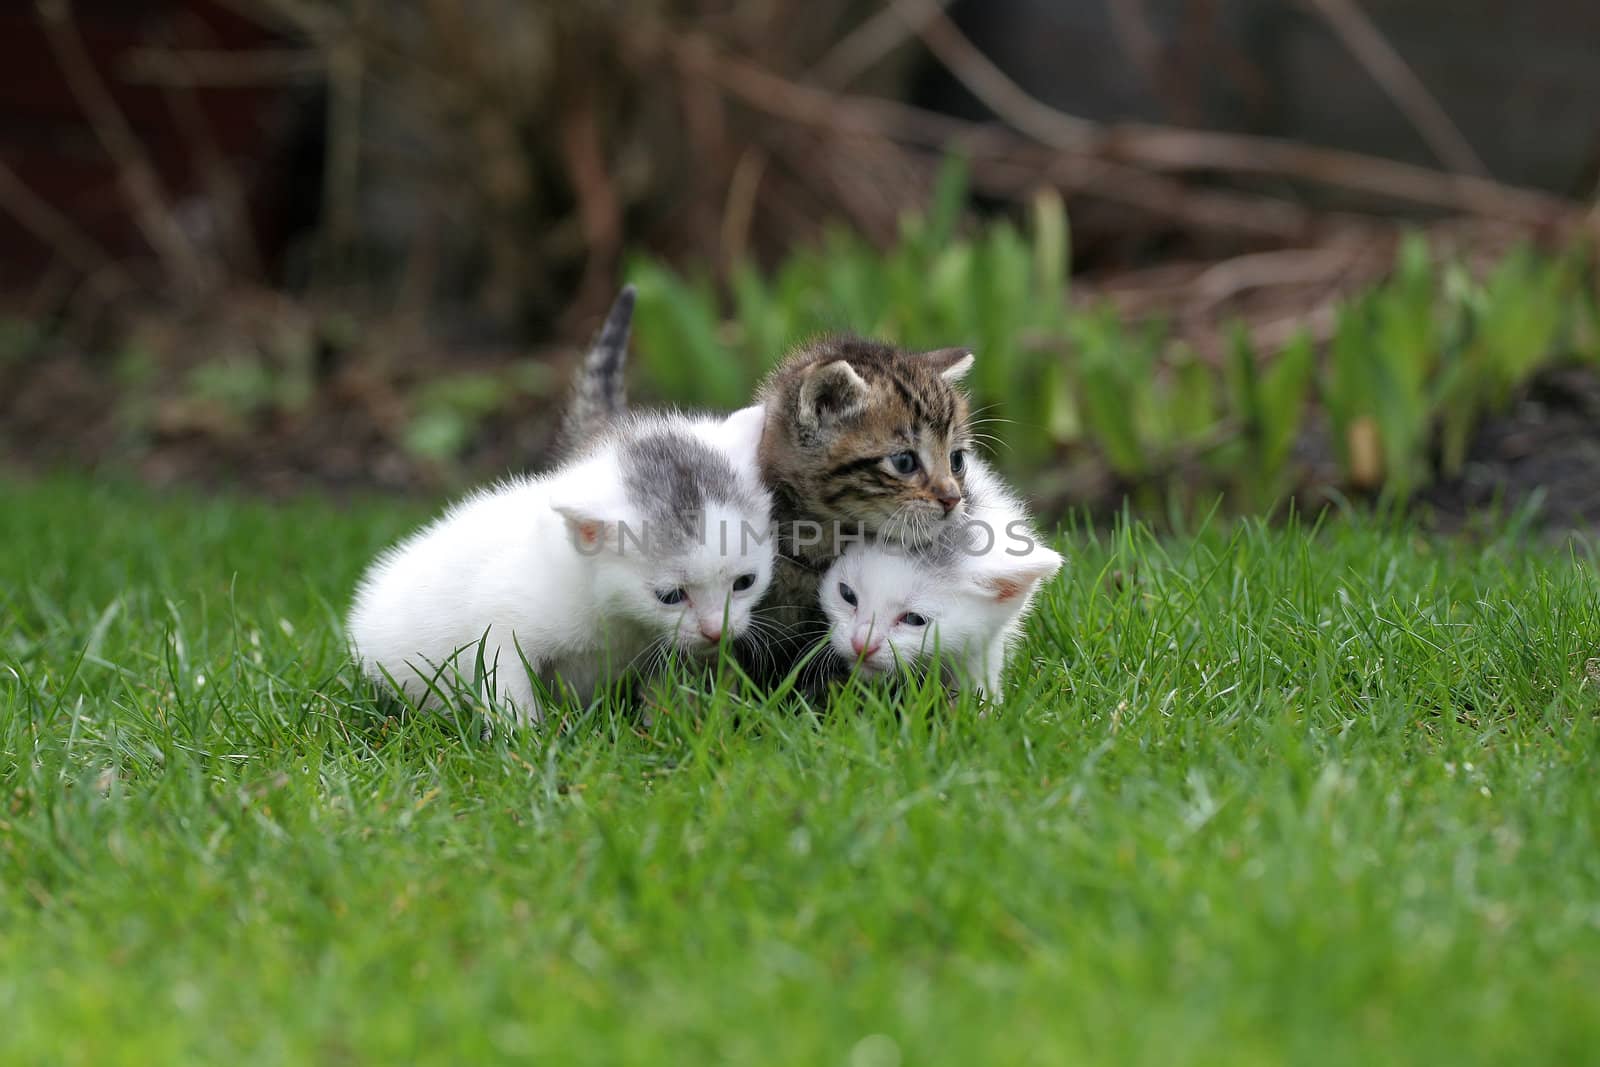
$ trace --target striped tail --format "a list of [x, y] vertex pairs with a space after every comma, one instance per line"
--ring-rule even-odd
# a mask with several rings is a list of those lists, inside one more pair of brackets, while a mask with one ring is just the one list
[[558, 454], [563, 457], [575, 455], [625, 409], [626, 401], [623, 373], [636, 294], [634, 286], [626, 285], [621, 290], [608, 313], [597, 338], [578, 372], [572, 397], [564, 417], [557, 443]]

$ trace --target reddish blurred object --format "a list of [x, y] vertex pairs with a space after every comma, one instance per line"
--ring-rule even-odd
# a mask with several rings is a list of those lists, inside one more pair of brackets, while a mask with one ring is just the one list
[[[232, 78], [240, 84], [206, 84], [230, 56], [288, 55], [285, 41], [271, 30], [209, 0], [77, 0], [70, 7], [68, 32], [78, 35], [89, 60], [158, 175], [172, 219], [207, 261], [245, 276], [258, 275], [277, 258], [298, 221], [290, 217], [294, 199], [285, 195], [296, 176], [297, 123], [313, 90], [303, 77]], [[123, 185], [121, 168], [104, 144], [64, 71], [36, 4], [13, 1], [0, 10], [0, 159], [24, 186], [117, 262], [137, 273], [154, 259]], [[41, 288], [67, 285], [72, 272], [59, 253], [18, 219], [14, 203], [0, 203], [0, 306], [40, 299]], [[210, 75], [187, 65], [194, 54], [209, 57]]]

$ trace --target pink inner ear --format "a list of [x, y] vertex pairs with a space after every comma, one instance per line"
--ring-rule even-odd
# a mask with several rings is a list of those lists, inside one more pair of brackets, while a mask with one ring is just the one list
[[996, 602], [1003, 603], [1015, 598], [1025, 593], [1032, 583], [1014, 578], [1008, 577], [995, 577], [988, 580]]
[[599, 520], [586, 520], [579, 522], [576, 526], [577, 535], [585, 546], [592, 547], [600, 544], [604, 533], [604, 526]]

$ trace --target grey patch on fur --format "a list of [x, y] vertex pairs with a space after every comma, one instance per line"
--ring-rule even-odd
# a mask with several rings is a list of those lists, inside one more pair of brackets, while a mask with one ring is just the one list
[[699, 523], [710, 505], [718, 504], [744, 511], [765, 511], [763, 504], [743, 487], [731, 462], [705, 442], [686, 432], [664, 428], [650, 430], [624, 440], [617, 451], [626, 493], [643, 515], [652, 548], [668, 554], [683, 550], [689, 539], [705, 535]]
[[595, 341], [578, 372], [572, 397], [567, 409], [557, 441], [557, 455], [567, 457], [581, 453], [624, 411], [626, 404], [624, 369], [636, 294], [635, 286], [625, 285], [615, 299]]

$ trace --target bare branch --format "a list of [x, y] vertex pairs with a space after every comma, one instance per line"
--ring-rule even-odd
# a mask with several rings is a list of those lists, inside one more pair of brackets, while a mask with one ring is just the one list
[[4, 163], [0, 161], [0, 207], [39, 241], [54, 251], [75, 270], [87, 278], [103, 278], [116, 288], [130, 288], [130, 278], [106, 251], [72, 222], [35, 193]]
[[[1120, 174], [1131, 179], [1138, 170], [1175, 173], [1198, 171], [1267, 175], [1364, 193], [1403, 203], [1539, 226], [1577, 222], [1583, 209], [1571, 201], [1542, 192], [1507, 186], [1489, 179], [1460, 176], [1377, 157], [1251, 135], [1219, 133], [1148, 124], [1101, 125], [1074, 118], [1087, 136], [1073, 147], [1057, 150], [1052, 177], [1070, 176], [1085, 160], [1127, 164]], [[641, 43], [665, 49], [685, 72], [712, 81], [753, 109], [799, 123], [834, 130], [873, 135], [939, 149], [954, 149], [973, 157], [1016, 163], [1020, 155], [1037, 154], [1039, 147], [998, 126], [965, 121], [890, 100], [860, 95], [835, 93], [789, 80], [753, 63], [721, 53], [702, 35], [683, 34], [641, 38]]]
[[1289, 286], [1304, 286], [1330, 283], [1349, 269], [1353, 253], [1349, 242], [1332, 241], [1326, 244], [1305, 248], [1290, 248], [1233, 257], [1203, 270], [1191, 282], [1192, 292], [1208, 310], [1250, 290]]
[[1375, 195], [1395, 201], [1490, 217], [1502, 217], [1530, 225], [1549, 225], [1574, 216], [1578, 205], [1568, 200], [1538, 191], [1509, 186], [1488, 179], [1457, 175], [1373, 156], [1265, 137], [1136, 124], [1109, 127], [1103, 151], [1115, 158], [1174, 172], [1206, 170], [1285, 177]]
[[129, 51], [123, 67], [124, 79], [130, 82], [186, 87], [237, 87], [309, 83], [326, 76], [326, 62], [317, 52], [307, 49], [272, 49], [252, 51], [194, 49], [137, 48]]
[[563, 159], [566, 165], [569, 183], [577, 202], [578, 216], [588, 254], [578, 292], [578, 306], [601, 306], [608, 297], [612, 284], [610, 278], [622, 240], [622, 206], [604, 150], [604, 140], [593, 100], [585, 97], [568, 107], [562, 118], [560, 133]]
[[[891, 6], [881, 9], [865, 20], [835, 45], [804, 75], [808, 82], [835, 89], [844, 88], [916, 33], [921, 24], [908, 21], [907, 15]], [[933, 0], [938, 10], [943, 11], [953, 0]]]
[[[324, 169], [324, 195], [325, 221], [320, 238], [323, 266], [342, 270], [355, 237], [357, 223], [361, 154], [363, 140], [362, 121], [366, 60], [362, 34], [353, 32], [339, 35], [327, 48], [328, 96], [327, 104], [328, 144]], [[358, 3], [358, 15], [366, 15], [366, 3]]]
[[261, 25], [272, 27], [289, 27], [314, 36], [326, 36], [332, 24], [338, 20], [337, 14], [323, 5], [305, 0], [220, 0], [222, 6]]
[[745, 149], [734, 169], [726, 199], [720, 231], [720, 241], [724, 266], [730, 270], [746, 258], [750, 231], [758, 191], [767, 166], [767, 154], [754, 147]]
[[757, 111], [818, 128], [884, 136], [933, 147], [959, 140], [964, 148], [973, 135], [1014, 144], [1016, 140], [999, 127], [984, 126], [891, 100], [873, 97], [835, 93], [784, 78], [757, 64], [721, 53], [707, 37], [686, 33], [648, 42], [663, 46], [686, 73], [710, 80]]
[[1152, 93], [1158, 93], [1160, 88], [1161, 41], [1151, 27], [1149, 13], [1143, 0], [1107, 0], [1107, 10], [1113, 33], [1130, 62], [1137, 68], [1148, 83]]
[[1435, 97], [1354, 0], [1303, 0], [1318, 13], [1413, 125], [1440, 163], [1459, 173], [1487, 178], [1487, 168]]
[[[178, 128], [187, 142], [203, 181], [215, 215], [217, 246], [224, 260], [253, 277], [260, 277], [262, 261], [255, 239], [245, 188], [236, 169], [219, 147], [211, 125], [195, 94], [193, 83], [175, 82], [161, 85], [160, 90]], [[182, 73], [184, 59], [174, 58], [173, 69]]]
[[935, 0], [890, 0], [895, 11], [960, 82], [1009, 125], [1042, 143], [1057, 148], [1084, 148], [1097, 132], [1096, 125], [1090, 121], [1066, 114], [1039, 102], [984, 56], [945, 14]]
[[1154, 216], [1209, 231], [1233, 233], [1278, 241], [1304, 241], [1316, 226], [1314, 215], [1297, 205], [1262, 196], [1192, 188], [1183, 182], [1141, 169], [1085, 156], [1061, 154], [1039, 158], [1024, 154], [1011, 156], [974, 154], [972, 160], [974, 185], [994, 195], [1019, 196], [1044, 183], [1111, 202], [1139, 208]]
[[200, 255], [177, 222], [161, 182], [146, 153], [94, 66], [74, 23], [69, 0], [37, 0], [38, 17], [53, 52], [73, 94], [84, 111], [101, 144], [116, 165], [119, 178], [142, 234], [162, 261], [172, 283], [191, 293], [203, 290], [207, 275]]

